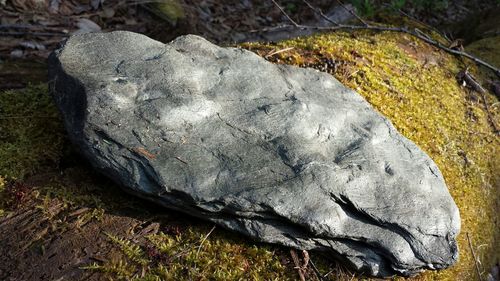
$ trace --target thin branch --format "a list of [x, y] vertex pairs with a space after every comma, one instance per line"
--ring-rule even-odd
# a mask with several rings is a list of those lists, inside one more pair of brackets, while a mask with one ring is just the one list
[[310, 263], [312, 268], [316, 275], [319, 281], [324, 281], [324, 279], [319, 270], [316, 266], [312, 260], [311, 258], [309, 262]]
[[472, 246], [472, 243], [468, 231], [466, 234], [468, 242], [473, 258], [474, 258], [476, 270], [478, 275], [479, 281], [482, 281], [482, 279], [479, 268], [476, 256]]
[[295, 48], [293, 47], [287, 47], [289, 48], [285, 48], [280, 50], [274, 50], [272, 51], [263, 57], [267, 58], [280, 53], [292, 50]]
[[451, 42], [450, 38], [447, 37], [445, 33], [443, 33], [436, 28], [427, 24], [422, 21], [421, 21], [405, 12], [400, 9], [397, 9], [397, 11], [408, 18], [413, 20], [425, 27], [433, 31], [442, 36], [449, 42]]
[[322, 18], [331, 23], [335, 25], [338, 25], [338, 23], [334, 21], [327, 16], [322, 12], [320, 8], [316, 8], [310, 4], [307, 0], [302, 0], [310, 9], [319, 14]]
[[56, 36], [67, 37], [71, 35], [67, 34], [58, 33], [42, 32], [27, 32], [20, 31], [16, 32], [0, 32], [0, 35], [3, 36], [19, 36], [26, 35], [41, 36], [45, 36], [49, 37]]
[[299, 27], [300, 25], [291, 18], [284, 10], [275, 0], [270, 0], [275, 4], [273, 5], [277, 6], [282, 13], [295, 27]]
[[203, 245], [203, 244], [210, 235], [214, 230], [215, 230], [216, 226], [215, 224], [210, 231], [208, 233], [202, 240], [199, 246], [197, 251], [196, 256], [197, 257]]
[[364, 23], [364, 26], [371, 26], [359, 16], [355, 12], [350, 9], [347, 8], [342, 1], [338, 0], [336, 1], [347, 11], [352, 15], [358, 19], [363, 25]]
[[334, 26], [312, 26], [299, 24], [292, 20], [280, 6], [274, 0], [270, 0], [279, 7], [282, 12], [294, 25], [283, 25], [269, 28], [260, 31], [263, 31], [277, 30], [292, 27], [302, 29], [311, 29], [323, 31], [332, 31], [345, 29], [352, 30], [363, 30], [386, 31], [403, 33], [411, 35], [435, 47], [451, 54], [467, 58], [493, 71], [496, 75], [500, 77], [500, 69], [482, 60], [475, 56], [463, 51], [450, 48], [444, 45], [438, 41], [431, 38], [426, 34], [416, 28], [412, 30], [405, 27], [393, 27], [387, 26], [369, 25], [363, 21], [366, 25], [356, 25], [338, 24]]
[[295, 251], [294, 249], [290, 249], [290, 253], [292, 257], [292, 259], [295, 265], [295, 269], [297, 269], [299, 276], [301, 281], [305, 281], [305, 278], [302, 267], [301, 268], [300, 262], [298, 256]]
[[7, 116], [0, 116], [0, 120], [15, 119], [24, 119], [43, 118], [56, 119], [60, 117], [54, 116], [45, 116], [41, 115], [37, 116], [35, 115], [29, 116], [31, 115], [25, 116], [18, 115], [20, 116], [18, 116], [14, 115], [11, 115]]
[[0, 29], [29, 29], [33, 27], [32, 25], [24, 24], [0, 24]]

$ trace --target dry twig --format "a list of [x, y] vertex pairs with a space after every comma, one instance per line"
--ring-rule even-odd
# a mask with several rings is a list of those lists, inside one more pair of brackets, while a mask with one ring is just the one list
[[[315, 26], [299, 24], [291, 18], [275, 0], [271, 0], [292, 24], [293, 25], [283, 25], [267, 28], [259, 31], [271, 31], [293, 27], [293, 28], [306, 29], [313, 29], [321, 31], [332, 31], [345, 29], [348, 30], [366, 30], [381, 31], [396, 32], [408, 34], [421, 40], [435, 47], [451, 54], [467, 58], [493, 71], [496, 75], [500, 77], [500, 69], [480, 59], [479, 58], [464, 51], [454, 49], [448, 47], [416, 28], [412, 29], [405, 27], [397, 27], [377, 25], [368, 24], [367, 22], [363, 20], [352, 11], [346, 8], [350, 12], [363, 22], [363, 25], [338, 24], [331, 26]], [[318, 9], [313, 9], [314, 11], [318, 13]]]
[[490, 111], [488, 103], [485, 95], [486, 91], [476, 79], [468, 72], [468, 68], [466, 68], [466, 69], [462, 71], [457, 75], [458, 79], [480, 94], [485, 110], [486, 111], [489, 123], [490, 123], [494, 133], [496, 135], [500, 134], [500, 130], [498, 128]]
[[30, 35], [34, 36], [51, 37], [55, 36], [66, 37], [70, 36], [69, 34], [50, 32], [31, 32], [27, 31], [27, 32], [22, 31], [18, 31], [16, 32], [0, 32], [0, 36], [19, 36]]
[[198, 255], [203, 245], [203, 244], [206, 240], [211, 234], [215, 229], [217, 227], [214, 225], [208, 233], [202, 240], [198, 248], [196, 255], [197, 258], [198, 256]]
[[277, 6], [282, 13], [295, 27], [299, 27], [300, 25], [291, 18], [284, 10], [275, 0], [270, 0], [275, 4], [273, 5]]
[[365, 21], [353, 11], [352, 10], [347, 8], [342, 1], [338, 0], [336, 1], [348, 12], [355, 17], [365, 26], [369, 26], [369, 24]]
[[310, 262], [312, 268], [316, 275], [319, 281], [323, 281], [324, 279], [324, 278], [317, 267], [316, 266], [312, 260], [311, 258], [309, 261], [309, 264]]
[[306, 281], [303, 268], [300, 264], [300, 262], [297, 254], [294, 249], [291, 249], [290, 252], [293, 261], [295, 266], [295, 269], [297, 269], [299, 276], [301, 281]]
[[265, 58], [268, 58], [274, 55], [294, 49], [294, 47], [287, 47], [289, 48], [285, 48], [280, 50], [274, 50], [270, 52], [266, 55], [265, 54]]
[[482, 279], [478, 263], [475, 253], [473, 249], [472, 243], [468, 231], [466, 234], [468, 242], [472, 255], [474, 259], [476, 270], [478, 275], [479, 281], [482, 281]]
[[306, 0], [302, 0], [310, 9], [319, 14], [322, 18], [331, 23], [335, 25], [338, 25], [338, 23], [332, 20], [321, 11], [322, 10], [313, 6]]

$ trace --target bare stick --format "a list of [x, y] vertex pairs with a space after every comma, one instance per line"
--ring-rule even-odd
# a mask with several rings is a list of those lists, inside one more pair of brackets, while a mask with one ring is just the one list
[[426, 35], [422, 35], [423, 33], [421, 31], [411, 30], [407, 28], [403, 27], [375, 26], [375, 25], [362, 26], [358, 25], [349, 25], [341, 24], [334, 26], [315, 26], [303, 25], [297, 24], [299, 25], [284, 25], [267, 28], [259, 31], [268, 31], [275, 30], [284, 29], [292, 27], [303, 29], [312, 29], [322, 31], [332, 31], [345, 29], [350, 30], [364, 30], [383, 31], [396, 32], [408, 34], [413, 36], [437, 48], [454, 55], [465, 57], [473, 61], [477, 64], [481, 65], [493, 71], [496, 75], [500, 77], [500, 69], [482, 60], [477, 57], [466, 52], [450, 48], [433, 39]]
[[268, 54], [264, 56], [266, 57], [264, 58], [267, 58], [274, 55], [294, 49], [294, 47], [287, 47], [289, 48], [285, 48], [280, 50], [274, 50]]
[[197, 258], [198, 256], [198, 255], [203, 245], [203, 244], [213, 231], [215, 230], [216, 226], [215, 224], [210, 231], [208, 233], [202, 240], [198, 248], [196, 255]]
[[300, 264], [299, 258], [294, 249], [290, 249], [290, 253], [292, 257], [292, 259], [295, 265], [295, 267], [298, 271], [299, 276], [301, 281], [305, 281], [305, 277], [303, 273], [303, 270]]
[[487, 112], [488, 119], [491, 125], [495, 135], [500, 135], [500, 131], [497, 127], [490, 111], [488, 103], [486, 99], [485, 92], [480, 92], [481, 97], [485, 107], [485, 111]]
[[284, 10], [275, 0], [271, 0], [274, 4], [274, 5], [278, 7], [279, 9], [285, 16], [295, 27], [299, 27], [300, 25], [291, 18]]
[[476, 256], [474, 251], [473, 248], [470, 237], [468, 231], [466, 234], [468, 242], [473, 258], [474, 258], [476, 270], [478, 275], [479, 281], [482, 281], [482, 279]]
[[364, 23], [364, 26], [369, 26], [369, 24], [361, 18], [361, 17], [357, 15], [358, 14], [349, 9], [344, 5], [342, 1], [338, 0], [336, 1], [347, 11], [352, 15], [358, 19], [363, 25]]
[[327, 16], [322, 12], [320, 8], [316, 8], [310, 4], [307, 0], [302, 0], [307, 6], [315, 12], [319, 14], [322, 18], [331, 23], [334, 25], [338, 25], [338, 23], [334, 21]]
[[27, 32], [19, 31], [17, 32], [0, 32], [0, 35], [3, 36], [18, 36], [25, 35], [42, 36], [46, 37], [45, 36], [49, 37], [56, 36], [67, 37], [71, 35], [67, 34], [58, 33], [42, 32]]
[[55, 116], [38, 116], [34, 115], [32, 116], [0, 116], [0, 120], [13, 119], [32, 119], [43, 118], [56, 119], [60, 117]]
[[323, 281], [324, 279], [320, 272], [319, 273], [319, 269], [316, 266], [312, 260], [311, 258], [309, 261], [309, 262], [315, 273], [319, 281]]
[[[418, 29], [411, 30], [405, 27], [396, 27], [372, 25], [367, 23], [355, 13], [347, 8], [340, 0], [337, 0], [345, 9], [355, 16], [364, 24], [363, 26], [357, 25], [338, 24], [334, 26], [326, 26], [328, 27], [303, 25], [299, 24], [292, 19], [275, 0], [271, 0], [289, 20], [294, 25], [283, 25], [269, 28], [260, 31], [267, 31], [293, 27], [301, 29], [314, 29], [318, 30], [331, 31], [344, 29], [355, 30], [362, 30], [387, 31], [405, 33], [413, 36], [434, 46], [447, 52], [458, 56], [465, 57], [491, 70], [500, 78], [500, 69], [482, 60], [477, 57], [463, 51], [450, 48], [431, 38], [429, 36]], [[315, 12], [318, 13], [318, 10], [309, 4]]]

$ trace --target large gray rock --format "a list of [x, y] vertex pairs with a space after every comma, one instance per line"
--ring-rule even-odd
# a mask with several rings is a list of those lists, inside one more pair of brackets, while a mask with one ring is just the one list
[[375, 276], [410, 275], [426, 269], [440, 269], [452, 265], [458, 258], [456, 239], [460, 226], [459, 212], [448, 191], [440, 171], [430, 158], [414, 144], [399, 134], [388, 120], [375, 111], [359, 94], [345, 87], [330, 75], [313, 70], [272, 64], [246, 50], [218, 47], [197, 36], [183, 36], [166, 45], [142, 35], [126, 32], [75, 35], [50, 57], [50, 73], [55, 100], [62, 113], [69, 136], [96, 168], [117, 182], [127, 191], [170, 208], [208, 220], [261, 241], [304, 249], [327, 250], [334, 257], [345, 261], [356, 270]]

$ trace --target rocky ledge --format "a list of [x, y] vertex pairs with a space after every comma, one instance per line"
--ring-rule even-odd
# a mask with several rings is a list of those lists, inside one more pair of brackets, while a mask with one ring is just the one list
[[425, 269], [443, 269], [455, 263], [458, 258], [456, 238], [460, 228], [459, 212], [435, 163], [413, 143], [398, 133], [390, 121], [377, 112], [356, 92], [345, 87], [330, 75], [313, 70], [272, 64], [252, 53], [241, 49], [219, 47], [198, 36], [183, 36], [167, 44], [131, 32], [111, 32], [73, 36], [51, 55], [49, 72], [52, 91], [71, 140], [98, 170], [122, 186], [124, 190], [172, 209], [205, 219], [258, 240], [302, 249], [326, 251], [358, 271], [374, 276], [413, 275]]

